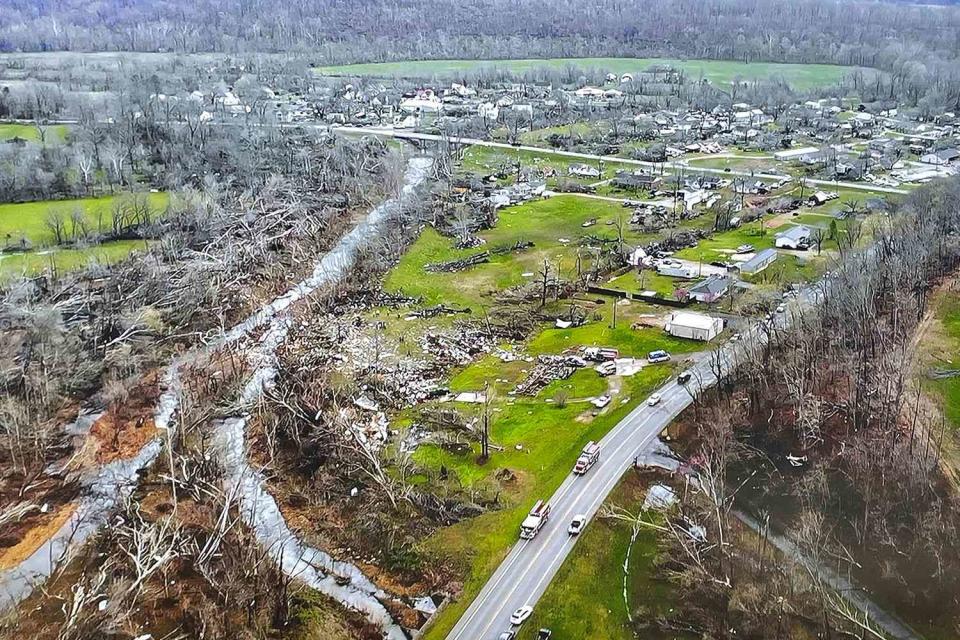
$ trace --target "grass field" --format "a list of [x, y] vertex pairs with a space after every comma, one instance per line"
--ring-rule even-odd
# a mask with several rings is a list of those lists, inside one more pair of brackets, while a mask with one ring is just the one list
[[[954, 369], [960, 367], [960, 294], [950, 290], [940, 292], [936, 295], [931, 305], [931, 311], [934, 315], [934, 330], [922, 341], [928, 354], [929, 366], [936, 369]], [[928, 381], [930, 387], [940, 396], [944, 413], [951, 426], [956, 430], [960, 428], [960, 376]]]
[[[4, 124], [0, 122], [0, 142], [7, 141], [18, 138], [32, 142], [40, 142], [40, 132], [35, 126], [30, 124], [10, 123]], [[66, 125], [50, 125], [45, 128], [45, 137], [47, 143], [59, 143], [65, 140], [68, 129]]]
[[[110, 227], [112, 207], [125, 196], [106, 196], [106, 197], [7, 204], [0, 204], [0, 242], [7, 244], [16, 244], [20, 237], [24, 237], [36, 246], [40, 246], [53, 243], [56, 239], [47, 225], [47, 218], [50, 213], [57, 212], [69, 218], [75, 210], [81, 211], [89, 227], [96, 230], [99, 222], [107, 231]], [[163, 211], [169, 202], [168, 193], [146, 193], [153, 215], [157, 215]]]
[[[490, 263], [469, 270], [452, 273], [428, 273], [423, 269], [426, 264], [460, 259], [482, 249], [456, 249], [451, 238], [444, 237], [432, 229], [426, 229], [385, 280], [385, 288], [389, 291], [424, 297], [425, 304], [458, 304], [476, 309], [491, 303], [493, 294], [506, 288], [532, 281], [535, 273], [543, 268], [545, 259], [553, 270], [559, 269], [565, 278], [575, 275], [578, 248], [577, 240], [587, 235], [616, 238], [615, 224], [606, 224], [628, 216], [630, 212], [615, 202], [585, 199], [572, 196], [557, 196], [549, 199], [532, 201], [502, 210], [496, 228], [478, 234], [487, 242], [486, 247], [507, 246], [521, 240], [533, 242], [535, 246], [527, 251], [492, 257]], [[585, 229], [581, 224], [595, 218], [598, 223]], [[641, 235], [631, 232], [627, 236], [629, 240], [642, 239]]]
[[596, 69], [610, 73], [637, 73], [657, 64], [667, 64], [682, 69], [692, 78], [703, 77], [717, 84], [728, 84], [735, 80], [759, 80], [782, 78], [795, 88], [804, 89], [836, 83], [846, 74], [854, 71], [855, 67], [827, 65], [768, 63], [746, 63], [731, 61], [665, 59], [650, 58], [574, 58], [568, 59], [482, 60], [429, 60], [377, 63], [319, 67], [315, 71], [322, 75], [381, 76], [456, 78], [465, 74], [484, 70], [503, 69], [517, 74], [543, 68], [562, 69], [570, 67], [582, 69]]
[[118, 262], [135, 250], [146, 249], [150, 244], [143, 240], [118, 240], [85, 248], [71, 249], [53, 249], [45, 251], [0, 254], [0, 278], [10, 277], [20, 275], [32, 276], [47, 270], [55, 270], [59, 272], [70, 271], [84, 267], [94, 262], [104, 264]]

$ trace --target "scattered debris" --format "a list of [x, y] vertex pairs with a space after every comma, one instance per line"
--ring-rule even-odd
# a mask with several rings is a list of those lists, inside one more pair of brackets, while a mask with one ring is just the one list
[[579, 366], [576, 361], [566, 356], [540, 355], [537, 359], [537, 364], [527, 375], [525, 379], [516, 387], [514, 393], [529, 396], [535, 396], [552, 381], [570, 378]]
[[465, 270], [471, 267], [488, 262], [490, 257], [510, 253], [524, 251], [534, 246], [533, 242], [519, 241], [517, 243], [490, 249], [471, 255], [461, 259], [438, 263], [432, 263], [425, 265], [424, 269], [429, 272], [455, 272]]
[[644, 510], [652, 509], [659, 510], [666, 510], [677, 502], [677, 497], [672, 488], [662, 484], [656, 484], [651, 486], [646, 495], [643, 505]]
[[474, 392], [461, 392], [453, 399], [457, 402], [480, 404], [486, 402], [486, 396], [484, 393]]

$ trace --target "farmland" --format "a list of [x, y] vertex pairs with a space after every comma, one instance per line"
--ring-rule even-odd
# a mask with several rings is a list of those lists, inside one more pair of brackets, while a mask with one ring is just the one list
[[830, 65], [808, 64], [755, 63], [707, 60], [688, 60], [664, 58], [553, 58], [548, 59], [500, 60], [422, 60], [319, 67], [314, 71], [322, 75], [389, 76], [455, 78], [470, 74], [493, 70], [503, 70], [518, 74], [544, 68], [559, 70], [572, 69], [593, 69], [616, 74], [641, 72], [653, 65], [667, 65], [677, 67], [694, 79], [702, 77], [716, 84], [728, 84], [736, 80], [748, 81], [781, 78], [799, 90], [833, 84], [856, 68]]

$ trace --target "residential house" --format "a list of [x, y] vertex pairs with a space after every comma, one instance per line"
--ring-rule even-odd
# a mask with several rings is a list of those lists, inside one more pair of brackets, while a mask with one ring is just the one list
[[768, 248], [761, 251], [748, 260], [742, 263], [739, 268], [741, 274], [748, 275], [754, 275], [761, 272], [777, 260], [779, 256], [776, 250]]
[[804, 250], [809, 247], [811, 235], [811, 229], [804, 225], [796, 225], [784, 231], [777, 233], [775, 239], [775, 247], [796, 250]]
[[691, 298], [704, 303], [712, 303], [716, 301], [726, 294], [732, 283], [732, 279], [727, 276], [722, 276], [712, 275], [689, 288], [688, 292]]
[[617, 187], [627, 189], [653, 191], [658, 188], [661, 182], [661, 178], [653, 174], [642, 172], [636, 172], [618, 171], [611, 184]]
[[950, 163], [960, 158], [960, 152], [955, 148], [948, 148], [925, 154], [920, 157], [920, 162], [938, 166]]

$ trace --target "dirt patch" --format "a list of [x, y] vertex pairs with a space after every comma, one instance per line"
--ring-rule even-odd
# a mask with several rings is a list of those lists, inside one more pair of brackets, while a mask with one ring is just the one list
[[8, 569], [16, 566], [43, 545], [73, 514], [76, 508], [76, 502], [71, 502], [63, 506], [52, 513], [42, 514], [30, 528], [25, 531], [17, 543], [5, 548], [0, 548], [0, 570]]
[[132, 389], [124, 401], [113, 403], [93, 425], [79, 455], [80, 463], [92, 461], [100, 466], [118, 460], [131, 458], [138, 454], [145, 444], [154, 438], [158, 434], [154, 421], [154, 412], [159, 392], [159, 372], [155, 371], [145, 376], [142, 382]]
[[763, 225], [768, 229], [776, 229], [792, 221], [793, 215], [792, 213], [784, 213], [768, 219]]

